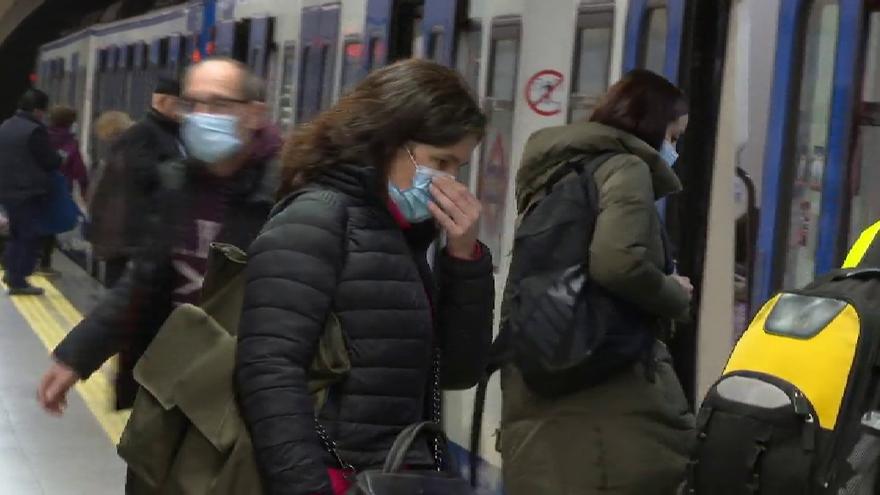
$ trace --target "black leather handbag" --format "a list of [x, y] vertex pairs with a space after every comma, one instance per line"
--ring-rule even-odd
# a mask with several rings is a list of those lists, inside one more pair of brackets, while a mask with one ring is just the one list
[[[368, 470], [358, 473], [354, 478], [354, 485], [348, 490], [347, 495], [477, 495], [468, 482], [455, 475], [457, 471], [448, 454], [448, 440], [441, 427], [442, 396], [440, 378], [440, 367], [441, 359], [439, 349], [435, 349], [432, 366], [431, 401], [430, 420], [408, 426], [399, 434], [389, 451], [382, 470]], [[420, 438], [431, 439], [435, 469], [403, 470], [403, 465], [415, 441]], [[345, 461], [339, 453], [336, 443], [328, 434], [325, 428], [316, 417], [316, 430], [326, 449], [335, 459], [340, 467], [348, 473], [355, 473], [354, 467]]]
[[446, 463], [446, 470], [401, 470], [402, 466], [411, 447], [418, 437], [429, 434], [440, 441], [444, 448], [447, 440], [439, 424], [432, 422], [424, 422], [409, 426], [401, 432], [389, 451], [384, 467], [380, 470], [368, 470], [357, 475], [354, 486], [350, 489], [347, 495], [476, 495], [469, 483], [453, 474], [455, 470]]

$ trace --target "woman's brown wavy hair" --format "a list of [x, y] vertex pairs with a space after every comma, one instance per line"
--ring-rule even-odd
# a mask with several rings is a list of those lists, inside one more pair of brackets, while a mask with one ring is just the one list
[[[470, 135], [482, 137], [486, 123], [485, 117], [463, 78], [454, 70], [427, 60], [408, 59], [374, 71], [333, 107], [293, 131], [286, 142], [282, 154], [284, 166], [279, 196], [283, 197], [319, 176], [324, 170], [342, 164], [357, 164], [378, 169], [382, 176], [387, 178], [390, 166], [395, 155], [406, 143], [413, 142], [437, 146], [450, 146]], [[384, 189], [378, 193], [386, 194]]]

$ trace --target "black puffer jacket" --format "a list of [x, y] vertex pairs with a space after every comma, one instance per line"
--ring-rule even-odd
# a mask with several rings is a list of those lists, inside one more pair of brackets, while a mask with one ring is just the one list
[[[491, 257], [484, 247], [481, 259], [466, 261], [439, 254], [433, 276], [428, 268], [427, 249], [437, 233], [431, 222], [401, 230], [378, 193], [382, 186], [373, 168], [348, 165], [335, 167], [315, 182], [318, 190], [305, 193], [271, 219], [251, 248], [245, 304], [240, 327], [236, 375], [243, 415], [250, 428], [267, 495], [332, 494], [326, 470], [337, 466], [315, 434], [314, 403], [307, 389], [307, 373], [327, 316], [332, 313], [338, 317], [347, 340], [352, 369], [344, 381], [333, 387], [319, 416], [345, 461], [360, 469], [380, 466], [397, 434], [408, 424], [426, 419], [433, 346], [438, 344], [442, 353], [442, 386], [451, 389], [467, 388], [477, 383], [487, 356], [493, 320], [494, 288]], [[431, 462], [427, 447], [410, 462]]]

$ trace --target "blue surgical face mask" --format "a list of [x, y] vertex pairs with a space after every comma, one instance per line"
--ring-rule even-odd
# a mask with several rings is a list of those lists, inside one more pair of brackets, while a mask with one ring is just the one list
[[675, 146], [669, 140], [665, 140], [661, 149], [660, 154], [663, 160], [671, 167], [675, 164], [679, 157], [678, 153]]
[[415, 168], [415, 173], [412, 185], [409, 189], [402, 190], [389, 181], [389, 195], [399, 209], [404, 218], [411, 223], [419, 223], [430, 219], [432, 215], [427, 205], [433, 200], [429, 190], [434, 177], [453, 176], [426, 166], [419, 165], [409, 149], [406, 149]]
[[210, 164], [219, 162], [230, 157], [240, 150], [244, 144], [238, 134], [239, 118], [235, 116], [198, 113], [193, 113], [185, 116], [181, 133], [188, 155]]

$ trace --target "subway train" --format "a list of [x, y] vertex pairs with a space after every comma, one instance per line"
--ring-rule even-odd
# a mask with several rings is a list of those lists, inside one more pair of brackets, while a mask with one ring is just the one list
[[[268, 81], [268, 102], [274, 118], [285, 129], [306, 121], [326, 108], [374, 68], [405, 57], [425, 57], [458, 69], [479, 97], [490, 122], [488, 133], [462, 176], [486, 207], [480, 235], [494, 254], [499, 298], [505, 281], [513, 235], [515, 175], [525, 141], [536, 129], [586, 120], [607, 87], [628, 70], [643, 67], [664, 75], [687, 91], [691, 101], [690, 127], [680, 146], [681, 157], [675, 168], [686, 188], [664, 211], [681, 272], [693, 279], [697, 294], [691, 323], [678, 326], [671, 345], [686, 392], [695, 404], [718, 376], [734, 343], [760, 304], [779, 289], [797, 287], [839, 264], [856, 235], [880, 216], [880, 167], [873, 171], [869, 161], [880, 153], [880, 0], [219, 0], [190, 2], [129, 19], [93, 26], [42, 46], [35, 67], [35, 81], [57, 101], [79, 109], [79, 132], [86, 154], [95, 156], [97, 145], [90, 130], [95, 117], [110, 109], [124, 110], [137, 119], [147, 109], [152, 86], [159, 75], [180, 75], [189, 64], [210, 53], [240, 58]], [[500, 460], [494, 444], [500, 416], [500, 391], [496, 376], [490, 383], [478, 457], [481, 485], [488, 493], [500, 493]], [[467, 466], [474, 393], [447, 393], [445, 422], [464, 471]]]

